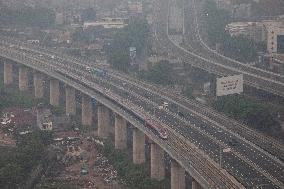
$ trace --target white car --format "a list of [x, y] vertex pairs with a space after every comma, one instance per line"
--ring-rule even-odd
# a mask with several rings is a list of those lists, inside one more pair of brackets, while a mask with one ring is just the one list
[[164, 102], [163, 105], [165, 108], [168, 107], [168, 103], [166, 102]]
[[88, 65], [86, 68], [86, 71], [90, 72], [91, 70], [91, 69]]

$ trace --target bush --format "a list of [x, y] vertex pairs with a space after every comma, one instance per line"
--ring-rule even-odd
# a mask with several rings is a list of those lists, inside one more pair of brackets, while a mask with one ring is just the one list
[[4, 108], [12, 106], [20, 106], [26, 108], [30, 108], [36, 105], [37, 104], [37, 100], [34, 99], [27, 95], [22, 93], [16, 89], [4, 89], [2, 86], [0, 89], [0, 110], [2, 110]]
[[24, 136], [19, 136], [17, 142], [17, 146], [14, 150], [6, 151], [0, 155], [0, 188], [21, 188], [21, 187], [29, 177], [29, 175], [34, 167], [38, 165], [44, 156], [45, 147], [50, 143], [52, 137], [51, 133], [46, 132], [37, 132], [31, 133]]
[[125, 181], [127, 186], [130, 188], [143, 189], [147, 188], [148, 189], [166, 189], [170, 188], [170, 185], [168, 180], [158, 181], [152, 180], [149, 176], [149, 171], [150, 173], [149, 167], [147, 162], [144, 164], [140, 165], [136, 165], [132, 163], [132, 155], [130, 151], [126, 151], [124, 152], [115, 150], [114, 147], [111, 142], [107, 141], [106, 140], [104, 147], [100, 147], [99, 149], [108, 159], [113, 166], [114, 166], [118, 173], [119, 177], [120, 177]]
[[169, 61], [160, 61], [160, 62], [156, 64], [148, 71], [147, 72], [145, 71], [140, 72], [139, 77], [143, 79], [147, 80], [156, 84], [167, 85], [171, 85], [175, 83], [175, 79], [172, 73], [173, 71]]
[[215, 101], [214, 106], [217, 110], [223, 112], [229, 116], [243, 121], [253, 128], [263, 132], [275, 132], [280, 130], [280, 125], [276, 120], [272, 113], [268, 111], [269, 107], [264, 105], [248, 99], [239, 95], [231, 95], [227, 96], [219, 97], [217, 101]]

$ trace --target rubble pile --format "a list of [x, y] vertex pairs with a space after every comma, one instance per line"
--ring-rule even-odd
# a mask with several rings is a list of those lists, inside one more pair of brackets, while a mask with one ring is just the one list
[[116, 180], [117, 178], [117, 172], [113, 167], [113, 166], [109, 164], [108, 159], [101, 154], [98, 154], [96, 157], [94, 164], [94, 173], [96, 176], [100, 176], [103, 177], [105, 182], [108, 183], [109, 183]]

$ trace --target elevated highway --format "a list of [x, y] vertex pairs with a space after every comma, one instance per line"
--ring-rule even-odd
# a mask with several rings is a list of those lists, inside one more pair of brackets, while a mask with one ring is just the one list
[[[133, 115], [133, 112], [137, 111], [167, 127], [170, 135], [169, 140], [163, 141], [156, 136], [149, 128], [143, 126], [140, 130], [153, 137], [152, 140], [163, 148], [168, 153], [205, 188], [237, 188], [257, 186], [265, 186], [268, 188], [283, 188], [283, 162], [266, 152], [261, 148], [240, 136], [233, 133], [230, 129], [223, 126], [207, 117], [202, 116], [197, 112], [193, 110], [189, 111], [193, 105], [189, 108], [179, 102], [186, 102], [186, 99], [172, 98], [176, 95], [164, 95], [165, 91], [161, 91], [153, 90], [154, 87], [144, 83], [123, 77], [118, 73], [110, 71], [107, 78], [95, 77], [85, 72], [86, 67], [89, 63], [75, 60], [70, 57], [62, 56], [44, 50], [40, 51], [23, 45], [13, 44], [2, 40], [1, 56], [40, 71], [69, 85], [89, 96], [94, 97], [100, 102], [116, 113], [121, 112], [114, 109], [115, 105], [129, 115], [128, 117], [121, 113], [118, 114], [131, 123], [130, 117], [138, 122], [137, 114]], [[170, 102], [168, 110], [161, 110], [157, 109], [157, 105], [161, 104], [164, 100]], [[234, 147], [228, 144], [231, 138], [235, 138], [240, 145]], [[273, 142], [278, 150], [283, 154], [283, 147], [275, 141], [271, 140], [268, 142]], [[220, 153], [220, 149], [228, 148], [230, 146], [233, 150], [229, 153], [224, 154]], [[220, 155], [223, 155], [221, 161], [224, 169], [220, 169], [219, 165]], [[114, 104], [111, 106], [101, 99], [102, 97]], [[177, 108], [183, 114], [182, 118], [177, 112]], [[77, 85], [87, 88], [86, 89], [78, 88]], [[102, 95], [99, 97], [92, 94], [94, 93]], [[94, 92], [88, 94], [87, 89]], [[242, 184], [237, 184], [236, 180]], [[178, 158], [184, 158], [182, 161]], [[176, 155], [172, 155], [175, 151]]]
[[169, 35], [168, 30], [169, 6], [168, 6], [171, 1], [156, 1], [156, 7], [155, 16], [156, 20], [155, 25], [155, 33], [156, 39], [160, 45], [160, 47], [168, 51], [178, 57], [184, 62], [190, 64], [195, 67], [199, 68], [214, 74], [218, 76], [225, 76], [237, 74], [244, 74], [244, 81], [246, 85], [283, 97], [284, 95], [284, 76], [282, 75], [271, 72], [250, 66], [225, 57], [210, 49], [202, 40], [199, 33], [199, 29], [197, 19], [197, 14], [195, 9], [193, 0], [189, 1], [189, 5], [185, 4], [185, 8], [190, 8], [189, 13], [185, 14], [186, 18], [190, 18], [190, 23], [183, 24], [187, 26], [191, 29], [185, 32], [190, 35], [190, 42], [191, 46], [188, 48], [183, 47]]

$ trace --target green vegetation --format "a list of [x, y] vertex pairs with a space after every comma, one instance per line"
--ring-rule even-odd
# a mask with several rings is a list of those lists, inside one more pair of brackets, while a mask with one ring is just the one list
[[260, 103], [253, 101], [239, 95], [229, 95], [231, 96], [226, 96], [218, 98], [214, 105], [217, 110], [223, 112], [229, 116], [243, 121], [253, 128], [263, 132], [272, 133], [278, 132], [280, 130], [280, 126], [278, 122], [276, 120], [271, 111], [269, 111], [269, 107]]
[[83, 28], [77, 28], [73, 34], [72, 35], [72, 39], [74, 42], [78, 42], [87, 43], [90, 41], [89, 36], [90, 35], [88, 35], [84, 32]]
[[37, 8], [28, 7], [24, 7], [20, 9], [14, 9], [2, 8], [0, 12], [0, 24], [5, 25], [13, 25], [26, 26], [45, 27], [52, 26], [55, 22], [55, 14], [53, 10], [45, 8], [35, 7]]
[[254, 41], [249, 39], [244, 36], [239, 36], [231, 37], [229, 33], [225, 31], [225, 26], [232, 21], [228, 12], [222, 9], [218, 9], [216, 3], [211, 0], [206, 0], [203, 5], [202, 10], [202, 16], [201, 18], [203, 22], [203, 27], [208, 38], [209, 43], [214, 46], [217, 43], [221, 44], [221, 47], [225, 56], [231, 57], [240, 61], [245, 62], [250, 62], [255, 60], [257, 56], [256, 51], [259, 45], [254, 42]]
[[113, 42], [111, 43], [109, 48], [108, 51], [109, 60], [112, 66], [117, 69], [124, 71], [128, 71], [130, 65], [129, 48], [132, 47], [136, 47], [136, 50], [137, 56], [141, 56], [142, 54], [148, 46], [149, 31], [149, 27], [147, 22], [146, 19], [136, 18], [130, 20], [128, 26], [125, 27], [121, 30], [120, 30], [115, 34]]
[[216, 4], [215, 1], [211, 0], [205, 0], [203, 4], [202, 10], [201, 15], [202, 13], [202, 21], [204, 21], [205, 31], [207, 33], [209, 41], [213, 44], [223, 42], [224, 38], [226, 34], [224, 28], [225, 30], [225, 27], [231, 20], [229, 13], [227, 11], [218, 9]]
[[65, 111], [63, 107], [60, 106], [58, 107], [50, 105], [49, 106], [53, 115], [59, 116], [63, 114], [64, 114]]
[[250, 61], [254, 61], [257, 55], [256, 50], [256, 45], [252, 40], [245, 37], [246, 36], [231, 37], [227, 35], [227, 37], [225, 34], [224, 39], [222, 45], [223, 43], [223, 51], [225, 56], [232, 57], [242, 62]]
[[190, 98], [194, 97], [192, 96], [193, 94], [193, 87], [191, 86], [187, 86], [183, 91], [183, 93], [186, 97]]
[[89, 8], [82, 10], [82, 17], [83, 21], [92, 20], [96, 19], [96, 11], [92, 8]]
[[125, 181], [127, 186], [132, 189], [134, 188], [139, 189], [166, 189], [170, 188], [170, 185], [169, 180], [157, 181], [150, 179], [149, 174], [149, 163], [145, 162], [147, 163], [140, 165], [135, 165], [132, 163], [131, 153], [128, 151], [120, 152], [122, 151], [116, 151], [113, 146], [110, 142], [105, 142], [105, 143], [104, 147], [100, 147], [99, 149], [108, 159], [113, 166], [114, 166], [118, 173], [119, 177], [120, 177]]
[[4, 108], [12, 106], [18, 106], [26, 108], [30, 108], [34, 106], [38, 103], [38, 100], [31, 98], [29, 95], [22, 93], [17, 89], [12, 88], [4, 90], [3, 86], [0, 86], [0, 111]]
[[165, 61], [161, 61], [153, 66], [149, 71], [142, 71], [139, 73], [139, 77], [140, 77], [143, 79], [147, 80], [156, 84], [167, 85], [171, 85], [175, 83], [175, 79], [172, 73], [173, 72], [172, 67], [169, 62], [170, 61], [163, 60]]
[[4, 153], [0, 153], [0, 188], [6, 189], [11, 188], [21, 188], [27, 179], [29, 179], [29, 175], [32, 171], [41, 161], [44, 156], [45, 148], [50, 142], [52, 137], [52, 134], [48, 132], [44, 132], [36, 131], [38, 132], [31, 133], [24, 136], [17, 136], [17, 147], [9, 150]]
[[38, 187], [37, 185], [35, 189], [78, 189], [78, 188], [72, 185], [68, 184], [57, 183], [53, 183], [47, 182], [49, 183], [41, 183]]

